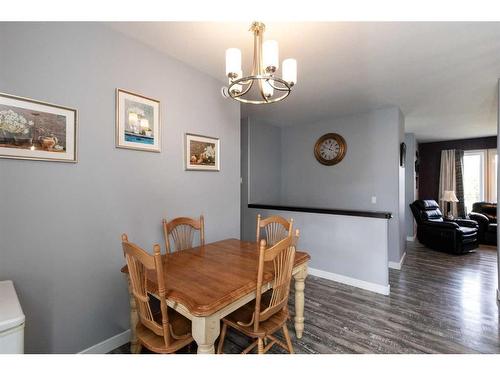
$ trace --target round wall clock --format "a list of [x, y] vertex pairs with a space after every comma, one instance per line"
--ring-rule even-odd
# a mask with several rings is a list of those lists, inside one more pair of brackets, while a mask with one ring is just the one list
[[329, 133], [320, 137], [317, 141], [314, 148], [314, 153], [317, 160], [322, 164], [330, 166], [339, 163], [344, 157], [346, 153], [347, 146], [345, 140], [341, 135], [334, 133]]

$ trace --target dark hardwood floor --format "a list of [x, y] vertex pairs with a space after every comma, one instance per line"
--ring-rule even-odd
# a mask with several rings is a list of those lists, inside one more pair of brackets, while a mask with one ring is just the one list
[[[497, 278], [497, 266], [496, 249], [483, 247], [474, 253], [461, 256], [456, 256], [427, 249], [417, 243], [409, 243], [405, 262], [401, 271], [390, 270], [391, 296], [385, 296], [312, 276], [306, 280], [305, 303], [305, 327], [304, 336], [300, 341], [295, 338], [293, 329], [290, 330], [296, 353], [500, 353], [500, 326], [499, 303], [496, 298]], [[231, 330], [226, 339], [224, 351], [228, 353], [238, 353], [248, 345], [248, 339]], [[128, 345], [124, 345], [111, 353], [129, 353]], [[276, 346], [270, 352], [283, 353], [282, 349]], [[291, 302], [290, 307], [292, 314], [294, 308]], [[294, 328], [290, 321], [289, 328]]]

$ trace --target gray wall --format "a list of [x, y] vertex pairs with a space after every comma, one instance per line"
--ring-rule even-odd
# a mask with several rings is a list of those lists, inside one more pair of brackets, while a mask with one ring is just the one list
[[405, 136], [406, 151], [405, 172], [405, 207], [406, 211], [405, 215], [406, 227], [406, 237], [415, 237], [415, 224], [412, 212], [409, 208], [409, 205], [416, 199], [415, 165], [417, 144], [414, 133], [406, 133]]
[[[242, 119], [242, 211], [241, 231], [243, 239], [252, 240], [255, 235], [256, 213], [268, 214], [264, 210], [247, 209], [248, 197], [244, 192], [250, 191], [250, 203], [271, 203], [353, 209], [391, 211], [394, 216], [388, 223], [383, 219], [350, 218], [334, 215], [302, 214], [291, 212], [280, 213], [285, 217], [293, 217], [301, 220], [302, 230], [301, 244], [312, 254], [311, 267], [324, 271], [357, 279], [386, 288], [388, 283], [387, 260], [398, 262], [405, 249], [404, 210], [404, 169], [399, 167], [399, 145], [404, 136], [404, 117], [398, 108], [393, 107], [342, 118], [294, 127], [277, 127], [252, 119]], [[313, 147], [317, 139], [326, 132], [337, 132], [345, 137], [348, 147], [346, 156], [341, 163], [333, 167], [327, 167], [320, 164], [314, 158]], [[275, 199], [275, 188], [262, 179], [261, 164], [255, 164], [254, 152], [259, 152], [259, 161], [277, 159], [276, 151], [270, 144], [281, 149], [281, 164], [274, 166], [274, 175], [281, 176], [281, 195]], [[313, 236], [314, 228], [322, 228], [324, 233]], [[254, 200], [253, 189], [259, 191], [259, 200]], [[377, 196], [377, 204], [371, 204], [371, 196]], [[360, 228], [364, 228], [364, 238], [359, 238]], [[281, 129], [281, 143], [277, 138], [277, 131]], [[263, 132], [263, 124], [266, 136], [259, 136], [258, 132]], [[257, 172], [245, 174], [246, 169]], [[273, 184], [280, 184], [275, 177]], [[386, 239], [381, 242], [380, 233]], [[342, 232], [336, 232], [337, 228], [342, 228]], [[340, 243], [337, 239], [346, 240]]]
[[281, 128], [261, 120], [248, 119], [249, 123], [248, 132], [248, 136], [251, 140], [249, 147], [249, 175], [250, 180], [254, 182], [249, 192], [249, 196], [250, 202], [267, 203], [276, 203], [280, 201], [281, 197], [281, 171], [282, 165], [281, 160], [282, 156], [281, 139]]
[[[255, 237], [256, 217], [259, 213], [264, 216], [275, 214], [295, 219], [295, 226], [301, 230], [299, 247], [308, 251], [311, 256], [310, 268], [327, 272], [326, 276], [341, 282], [351, 283], [354, 279], [354, 285], [383, 293], [388, 290], [387, 245], [388, 237], [387, 220], [333, 215], [326, 215], [253, 209], [248, 208], [248, 197], [249, 183], [253, 184], [250, 190], [257, 189], [260, 201], [249, 201], [261, 203], [281, 203], [281, 197], [276, 197], [276, 191], [279, 183], [278, 179], [269, 177], [277, 185], [273, 186], [267, 181], [263, 181], [261, 172], [250, 176], [247, 171], [252, 170], [259, 172], [259, 164], [254, 164], [262, 161], [280, 159], [276, 152], [276, 147], [280, 148], [281, 142], [279, 128], [269, 124], [264, 125], [271, 128], [264, 131], [271, 139], [264, 138], [258, 134], [264, 124], [260, 121], [241, 119], [241, 166], [242, 178], [241, 201], [241, 235], [242, 239], [253, 241]], [[274, 174], [279, 176], [281, 172], [281, 164], [274, 164]], [[359, 230], [362, 226], [364, 235], [359, 237]], [[252, 157], [255, 152], [259, 153], [258, 158]], [[268, 144], [274, 147], [263, 147]]]
[[[399, 249], [390, 249], [389, 260], [395, 262], [400, 262], [406, 250], [406, 231], [405, 212], [407, 211], [405, 207], [405, 168], [400, 165], [400, 147], [398, 147], [398, 172], [399, 176], [398, 187], [399, 188], [398, 195], [398, 201], [399, 213], [397, 219], [399, 226]], [[398, 107], [398, 145], [404, 142], [405, 117]]]
[[[0, 50], [9, 52], [1, 54], [0, 91], [77, 108], [79, 112], [79, 162], [75, 164], [0, 159], [0, 279], [13, 279], [26, 316], [26, 352], [69, 353], [82, 350], [129, 328], [126, 282], [119, 271], [124, 262], [120, 242], [120, 233], [127, 232], [132, 240], [150, 251], [154, 242], [162, 243], [160, 220], [163, 216], [194, 215], [204, 214], [206, 219], [206, 236], [208, 241], [239, 236], [240, 198], [240, 154], [239, 105], [221, 98], [219, 82], [175, 60], [97, 24], [81, 23], [70, 24], [2, 23], [0, 27]], [[155, 153], [116, 149], [114, 145], [115, 90], [117, 86], [161, 99], [163, 152]], [[183, 165], [183, 135], [187, 131], [221, 138], [221, 172], [185, 172]]]
[[250, 224], [247, 239], [254, 241], [257, 213], [265, 217], [272, 215], [279, 215], [287, 219], [294, 218], [294, 227], [300, 229], [299, 249], [307, 251], [311, 258], [309, 264], [309, 273], [383, 294], [389, 294], [388, 243], [388, 219], [322, 214], [246, 208], [243, 212], [246, 222]]
[[240, 199], [240, 238], [249, 238], [245, 235], [246, 231], [250, 231], [251, 227], [244, 221], [245, 217], [244, 213], [247, 208], [249, 200], [249, 187], [248, 183], [249, 169], [249, 149], [248, 145], [249, 141], [249, 118], [244, 118], [240, 120], [240, 151], [241, 149], [240, 168], [241, 175], [240, 182], [241, 186]]
[[[399, 167], [399, 146], [404, 136], [404, 118], [400, 110], [394, 106], [341, 118], [326, 120], [313, 124], [282, 128], [282, 191], [281, 198], [283, 204], [327, 207], [349, 209], [391, 211], [394, 216], [389, 223], [389, 261], [399, 261], [405, 249], [404, 218], [404, 169]], [[337, 132], [345, 138], [347, 143], [347, 153], [342, 162], [332, 167], [325, 166], [317, 162], [313, 153], [313, 147], [318, 137], [329, 132]], [[261, 181], [251, 179], [250, 190]], [[377, 196], [376, 204], [371, 203], [371, 196]]]

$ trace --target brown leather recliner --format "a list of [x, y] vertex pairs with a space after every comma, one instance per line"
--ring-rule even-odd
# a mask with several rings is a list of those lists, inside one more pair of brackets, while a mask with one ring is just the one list
[[479, 223], [479, 230], [478, 234], [479, 242], [483, 244], [493, 245], [497, 245], [497, 203], [481, 202], [477, 202], [473, 204], [472, 212], [469, 214], [469, 218]]

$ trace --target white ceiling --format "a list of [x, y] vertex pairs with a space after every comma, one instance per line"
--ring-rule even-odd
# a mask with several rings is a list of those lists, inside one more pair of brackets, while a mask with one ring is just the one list
[[[281, 125], [306, 125], [321, 119], [344, 116], [390, 105], [398, 105], [406, 116], [406, 131], [415, 133], [419, 141], [454, 139], [495, 135], [497, 106], [496, 95], [497, 80], [500, 76], [500, 23], [454, 23], [446, 22], [372, 23], [353, 22], [345, 23], [282, 23], [266, 22], [267, 28], [265, 37], [275, 39], [280, 43], [280, 58], [295, 57], [298, 61], [298, 82], [289, 98], [283, 102], [269, 105], [242, 105], [242, 116], [251, 115]], [[145, 43], [206, 73], [225, 83], [225, 48], [237, 47], [242, 49], [245, 70], [249, 72], [252, 56], [252, 34], [247, 31], [250, 23], [170, 22], [123, 22], [106, 24], [112, 28]]]

